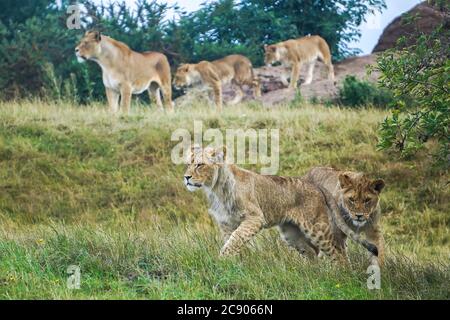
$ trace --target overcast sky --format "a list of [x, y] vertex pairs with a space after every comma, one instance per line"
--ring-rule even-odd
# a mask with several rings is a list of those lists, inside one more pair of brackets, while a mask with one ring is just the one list
[[[385, 0], [388, 8], [381, 14], [368, 17], [368, 22], [361, 27], [362, 36], [360, 40], [351, 44], [351, 46], [362, 50], [364, 54], [370, 53], [376, 44], [383, 30], [394, 18], [407, 11], [423, 0]], [[161, 2], [172, 4], [178, 3], [180, 7], [184, 8], [187, 11], [193, 11], [199, 8], [200, 4], [206, 2], [215, 1], [213, 0], [161, 0]], [[131, 5], [137, 0], [124, 0]]]

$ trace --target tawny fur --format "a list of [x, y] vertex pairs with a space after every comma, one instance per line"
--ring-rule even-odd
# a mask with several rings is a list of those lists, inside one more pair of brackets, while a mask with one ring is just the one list
[[[325, 199], [324, 192], [312, 184], [301, 179], [275, 176], [266, 176], [242, 169], [232, 164], [224, 163], [224, 153], [222, 149], [204, 149], [193, 148], [188, 167], [184, 177], [186, 186], [191, 192], [202, 188], [210, 201], [210, 213], [218, 224], [223, 234], [224, 244], [220, 254], [225, 256], [237, 254], [245, 243], [264, 228], [278, 226], [284, 239], [301, 253], [309, 257], [316, 257], [320, 251], [335, 260], [347, 261], [345, 243], [341, 241], [344, 237], [336, 237], [341, 231], [334, 222], [334, 217], [337, 213], [328, 205], [328, 201], [333, 201], [331, 194]], [[336, 203], [333, 209], [337, 210]]]
[[164, 106], [161, 100], [160, 91], [162, 92], [165, 106], [169, 112], [173, 110], [170, 66], [166, 56], [157, 52], [145, 52], [141, 53], [133, 51], [125, 44], [94, 31], [88, 31], [75, 49], [77, 57], [80, 61], [91, 60], [97, 62], [102, 69], [103, 79], [110, 110], [114, 113], [119, 110], [119, 99], [122, 112], [129, 113], [132, 94], [138, 94], [148, 90], [151, 99], [161, 108]]
[[330, 168], [317, 167], [308, 172], [305, 178], [309, 181], [324, 188], [330, 192], [338, 203], [341, 214], [347, 222], [348, 226], [357, 233], [365, 233], [368, 241], [376, 245], [378, 249], [378, 257], [372, 256], [371, 259], [373, 264], [383, 265], [384, 261], [384, 240], [379, 221], [381, 213], [379, 202], [379, 197], [381, 192], [385, 185], [383, 179], [372, 180], [362, 173], [347, 171], [340, 171]]
[[[289, 40], [275, 44], [265, 46], [265, 61], [266, 65], [270, 65], [276, 62], [281, 62], [281, 64], [288, 67], [292, 67], [290, 79], [289, 87], [293, 89], [297, 88], [299, 78], [301, 69], [304, 64], [308, 64], [308, 69], [304, 84], [307, 85], [312, 83], [315, 64], [317, 60], [322, 61], [328, 68], [328, 78], [333, 81], [335, 80], [334, 68], [332, 62], [330, 49], [326, 41], [319, 36], [308, 36], [297, 39]], [[288, 85], [287, 76], [286, 76], [281, 79], [286, 86]]]
[[252, 65], [249, 59], [241, 55], [231, 55], [221, 59], [210, 62], [205, 61], [195, 64], [184, 64], [179, 67], [174, 78], [174, 83], [175, 87], [195, 86], [212, 92], [215, 104], [220, 111], [223, 105], [222, 90], [223, 85], [231, 84], [236, 92], [236, 95], [231, 104], [235, 104], [240, 102], [244, 96], [243, 86], [246, 85], [253, 88], [255, 98], [261, 97], [260, 80], [255, 76]]

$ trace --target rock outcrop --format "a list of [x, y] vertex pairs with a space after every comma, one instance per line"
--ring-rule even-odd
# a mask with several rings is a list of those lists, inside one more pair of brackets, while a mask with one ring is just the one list
[[[415, 36], [419, 33], [429, 34], [448, 19], [444, 13], [430, 5], [425, 1], [412, 9], [393, 20], [385, 29], [373, 51], [374, 53], [383, 51], [395, 47], [398, 39], [403, 36], [406, 36], [410, 39], [407, 45], [413, 44]], [[416, 17], [413, 24], [405, 24], [405, 20], [407, 16], [412, 16]]]

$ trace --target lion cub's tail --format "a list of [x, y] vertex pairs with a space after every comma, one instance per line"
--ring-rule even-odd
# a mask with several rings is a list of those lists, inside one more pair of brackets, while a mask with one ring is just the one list
[[360, 244], [375, 256], [378, 256], [378, 250], [377, 246], [371, 243], [364, 239], [358, 234], [356, 233], [349, 227], [340, 213], [340, 210], [335, 200], [329, 191], [325, 189], [320, 186], [317, 186], [324, 196], [326, 202], [331, 212], [332, 219], [339, 229], [343, 232], [349, 237], [356, 242]]

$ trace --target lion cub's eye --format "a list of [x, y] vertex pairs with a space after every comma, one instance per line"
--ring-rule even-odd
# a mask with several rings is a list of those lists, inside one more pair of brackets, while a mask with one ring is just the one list
[[371, 202], [371, 198], [367, 198], [363, 201], [367, 204]]
[[352, 204], [353, 203], [355, 202], [355, 198], [351, 197], [350, 196], [349, 200]]
[[196, 164], [195, 168], [197, 169], [205, 165], [203, 164]]

